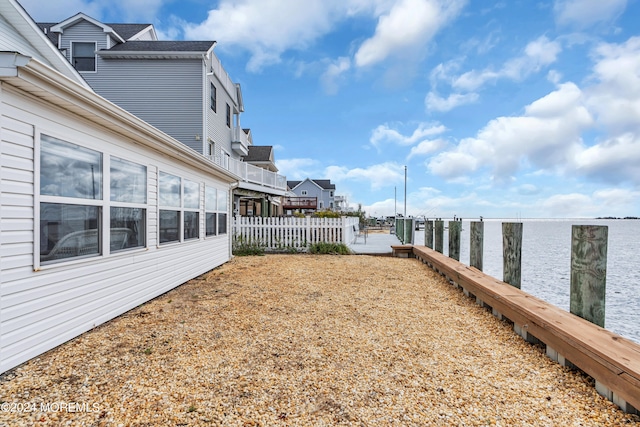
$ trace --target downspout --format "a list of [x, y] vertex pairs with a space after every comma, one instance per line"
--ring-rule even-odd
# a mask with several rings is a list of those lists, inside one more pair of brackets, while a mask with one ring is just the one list
[[[233, 192], [239, 185], [239, 181], [237, 181], [229, 184], [229, 197], [231, 201], [230, 205], [232, 214], [230, 218], [228, 223], [233, 224], [234, 219], [235, 203]], [[231, 226], [230, 234], [229, 232], [230, 237], [228, 245], [228, 249], [229, 259], [233, 259], [233, 241], [235, 232]], [[239, 213], [239, 208], [238, 211]]]

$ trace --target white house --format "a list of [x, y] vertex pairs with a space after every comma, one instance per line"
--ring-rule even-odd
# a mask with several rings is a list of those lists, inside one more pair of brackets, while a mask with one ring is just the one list
[[15, 0], [0, 0], [0, 373], [5, 371], [141, 304], [229, 260], [231, 256], [230, 219], [230, 197], [239, 177], [137, 117], [96, 94], [49, 40]]

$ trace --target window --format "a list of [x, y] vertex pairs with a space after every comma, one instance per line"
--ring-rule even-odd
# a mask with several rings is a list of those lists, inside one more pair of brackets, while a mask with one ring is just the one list
[[206, 236], [212, 236], [216, 235], [217, 213], [217, 191], [214, 187], [205, 186], [205, 232]]
[[159, 202], [160, 206], [159, 219], [159, 239], [160, 243], [176, 242], [180, 240], [180, 211], [181, 205], [180, 201], [181, 197], [181, 178], [164, 172], [160, 172], [159, 177]]
[[227, 127], [231, 128], [231, 109], [229, 104], [226, 104], [226, 123]]
[[307, 191], [308, 190], [301, 190], [301, 196], [306, 196], [308, 194]]
[[217, 90], [216, 86], [212, 83], [210, 85], [210, 108], [215, 112], [217, 112]]
[[218, 221], [217, 225], [219, 230], [217, 230], [218, 234], [227, 234], [227, 213], [228, 209], [227, 200], [227, 196], [228, 196], [226, 191], [218, 191], [217, 198]]
[[184, 240], [199, 238], [199, 219], [200, 197], [200, 184], [192, 181], [184, 180], [184, 201], [183, 232], [183, 236]]
[[195, 239], [199, 239], [200, 235], [200, 184], [165, 172], [160, 172], [159, 177], [159, 198], [160, 210], [159, 239], [161, 244]]
[[102, 154], [98, 152], [42, 134], [40, 154], [40, 262], [46, 262], [75, 257], [93, 256], [101, 254], [102, 174]]
[[146, 210], [147, 194], [146, 190], [147, 170], [145, 166], [114, 157], [112, 157], [110, 167], [110, 197], [112, 204], [110, 210], [110, 248], [111, 252], [127, 249], [146, 246]]
[[[104, 169], [103, 153], [45, 135], [40, 137], [40, 202], [39, 211], [40, 219], [39, 242], [40, 263], [48, 263], [64, 259], [102, 255], [104, 249], [107, 253], [146, 246], [147, 186], [147, 170], [145, 166], [115, 157], [108, 158], [109, 169]], [[108, 200], [104, 198], [103, 181], [109, 185]], [[109, 224], [107, 229], [103, 229], [103, 221], [105, 213]]]
[[72, 65], [79, 71], [83, 71], [96, 72], [96, 60], [95, 56], [96, 46], [95, 42], [72, 42]]

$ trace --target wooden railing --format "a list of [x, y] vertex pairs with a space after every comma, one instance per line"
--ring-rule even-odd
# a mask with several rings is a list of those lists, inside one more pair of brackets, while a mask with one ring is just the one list
[[291, 209], [317, 209], [317, 197], [287, 197], [283, 199], [282, 206], [284, 210]]

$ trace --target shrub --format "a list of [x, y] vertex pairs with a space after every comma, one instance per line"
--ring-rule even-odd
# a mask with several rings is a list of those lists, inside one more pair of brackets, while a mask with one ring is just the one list
[[344, 255], [348, 255], [352, 253], [348, 246], [343, 243], [333, 243], [319, 242], [309, 246], [309, 252], [313, 254], [325, 254]]
[[246, 239], [242, 236], [234, 235], [232, 246], [232, 253], [238, 256], [261, 255], [265, 255], [265, 245], [261, 241], [257, 240]]

